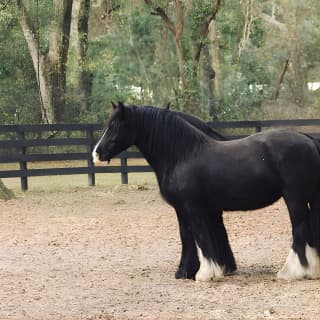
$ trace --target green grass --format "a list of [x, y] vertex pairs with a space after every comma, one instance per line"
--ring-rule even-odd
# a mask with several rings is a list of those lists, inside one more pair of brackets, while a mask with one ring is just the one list
[[[28, 177], [28, 191], [43, 191], [54, 192], [65, 191], [76, 188], [83, 187], [88, 187], [88, 177], [85, 173], [81, 175], [67, 175], [55, 176], [33, 177]], [[57, 161], [53, 162], [28, 162], [28, 169], [41, 168], [57, 168], [86, 166], [86, 161]], [[96, 186], [110, 189], [117, 185], [121, 184], [121, 173], [98, 173], [96, 176]], [[156, 178], [154, 173], [128, 173], [128, 180], [129, 184], [138, 185], [156, 185]], [[19, 194], [21, 190], [20, 178], [1, 178], [6, 187], [14, 191], [14, 193]], [[0, 170], [12, 170], [19, 169], [19, 163], [13, 163], [11, 164], [0, 164]], [[145, 159], [128, 159], [128, 165], [146, 165]], [[119, 165], [120, 163], [119, 159], [114, 159], [110, 165]]]
[[[28, 177], [28, 191], [40, 191], [53, 192], [66, 191], [77, 188], [88, 187], [88, 176], [84, 174], [82, 175], [76, 175], [33, 177]], [[120, 173], [106, 173], [102, 174], [96, 174], [96, 186], [111, 189], [115, 186], [121, 184], [121, 177]], [[156, 178], [154, 173], [129, 173], [128, 176], [129, 184], [138, 185], [156, 185]], [[2, 180], [6, 186], [17, 194], [21, 193], [20, 178], [3, 178]]]

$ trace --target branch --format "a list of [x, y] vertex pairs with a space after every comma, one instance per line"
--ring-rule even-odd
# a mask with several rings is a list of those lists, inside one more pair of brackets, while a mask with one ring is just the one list
[[112, 12], [119, 10], [121, 6], [119, 5], [115, 5], [113, 6], [107, 11], [107, 15], [111, 15]]
[[282, 31], [287, 31], [287, 26], [283, 23], [280, 22], [276, 20], [272, 17], [264, 13], [261, 13], [260, 16], [264, 21], [273, 26], [281, 30]]
[[176, 35], [176, 30], [174, 24], [170, 18], [167, 15], [164, 10], [160, 7], [156, 7], [153, 12], [150, 13], [153, 15], [155, 15], [160, 16], [171, 32], [175, 35]]
[[245, 48], [248, 42], [250, 37], [251, 29], [253, 22], [255, 19], [253, 15], [252, 5], [252, 1], [251, 0], [247, 0], [246, 2], [246, 6], [245, 23], [243, 30], [243, 36], [239, 43], [238, 60], [239, 63], [242, 52]]
[[212, 20], [214, 20], [220, 8], [221, 2], [221, 0], [217, 0], [215, 4], [211, 10], [204, 23], [201, 31], [199, 36], [200, 40], [197, 48], [194, 55], [194, 59], [195, 61], [199, 61], [201, 52], [204, 44], [203, 41], [208, 35], [209, 31], [209, 26]]

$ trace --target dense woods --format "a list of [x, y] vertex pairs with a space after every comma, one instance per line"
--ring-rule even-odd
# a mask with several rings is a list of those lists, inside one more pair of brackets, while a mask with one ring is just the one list
[[110, 111], [110, 101], [121, 100], [130, 103], [164, 106], [171, 102], [171, 108], [194, 113], [205, 119], [251, 119], [320, 117], [320, 94], [317, 86], [320, 81], [320, 4], [318, 0], [135, 0], [0, 0], [0, 124], [79, 122], [103, 122]]

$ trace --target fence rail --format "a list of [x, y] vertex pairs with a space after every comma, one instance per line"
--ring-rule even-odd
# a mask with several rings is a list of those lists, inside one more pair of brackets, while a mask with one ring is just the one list
[[[128, 183], [128, 173], [135, 172], [151, 172], [152, 170], [148, 165], [128, 165], [127, 160], [131, 158], [144, 158], [139, 152], [131, 151], [125, 151], [118, 156], [120, 162], [120, 166], [111, 166], [95, 167], [92, 161], [91, 153], [95, 144], [98, 132], [102, 129], [101, 125], [95, 124], [56, 124], [52, 125], [0, 125], [0, 178], [6, 178], [19, 177], [21, 180], [21, 189], [24, 191], [28, 189], [28, 177], [39, 176], [83, 174], [88, 174], [88, 184], [91, 186], [95, 185], [95, 173], [121, 173], [121, 182], [124, 184]], [[250, 129], [254, 132], [259, 132], [267, 128], [274, 127], [312, 127], [313, 132], [308, 134], [316, 136], [320, 136], [320, 119], [306, 119], [302, 120], [278, 120], [256, 121], [209, 122], [210, 126], [217, 130], [242, 129]], [[81, 160], [86, 161], [86, 166], [71, 167], [28, 169], [28, 163], [55, 161], [66, 161]], [[64, 147], [85, 148], [80, 152], [63, 151]], [[4, 167], [4, 164], [12, 164], [14, 163], [19, 164], [19, 169], [9, 169]], [[244, 136], [243, 134], [237, 134], [231, 133], [226, 135], [233, 138], [238, 138]], [[42, 152], [44, 147], [53, 147], [55, 151], [49, 152]], [[78, 137], [71, 137], [76, 132]], [[45, 132], [48, 137], [42, 137]], [[62, 134], [67, 137], [57, 137]], [[42, 136], [35, 138], [35, 135]], [[37, 148], [37, 152], [33, 151]]]

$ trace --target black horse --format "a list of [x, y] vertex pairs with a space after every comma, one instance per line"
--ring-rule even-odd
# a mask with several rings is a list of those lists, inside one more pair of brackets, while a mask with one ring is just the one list
[[180, 263], [175, 278], [194, 278], [200, 281], [206, 281], [236, 271], [236, 265], [223, 222], [222, 214], [224, 210], [251, 210], [270, 205], [282, 196], [287, 204], [292, 225], [293, 244], [285, 264], [277, 277], [284, 279], [318, 278], [320, 274], [320, 149], [317, 141], [303, 134], [285, 130], [272, 130], [241, 139], [229, 141], [218, 141], [206, 133], [207, 128], [202, 126], [201, 121], [177, 112], [150, 107], [125, 106], [120, 102], [107, 122], [107, 128], [93, 150], [94, 161], [107, 161], [132, 145], [136, 145], [145, 157], [156, 174], [161, 193], [165, 200], [175, 208], [179, 222], [182, 251]]

